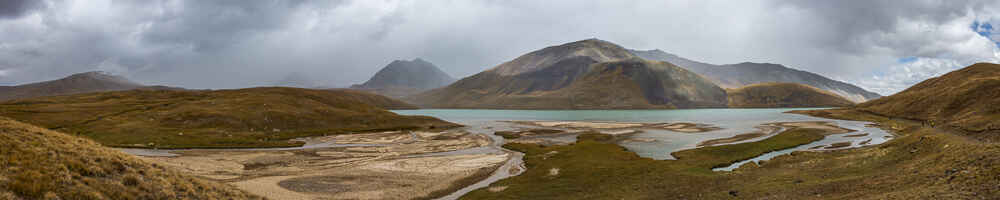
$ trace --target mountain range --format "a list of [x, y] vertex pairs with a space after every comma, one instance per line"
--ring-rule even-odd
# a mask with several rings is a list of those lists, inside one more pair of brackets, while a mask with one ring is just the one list
[[881, 97], [879, 94], [865, 90], [857, 86], [828, 78], [817, 74], [805, 71], [789, 68], [779, 64], [745, 62], [736, 64], [717, 65], [691, 60], [656, 49], [647, 51], [635, 50], [628, 50], [634, 54], [645, 59], [666, 61], [687, 69], [704, 76], [723, 88], [737, 88], [752, 84], [774, 82], [800, 83], [835, 93], [856, 103], [863, 102]]
[[[846, 106], [876, 98], [881, 96], [856, 86], [827, 78], [819, 75], [774, 64], [746, 63], [727, 65], [714, 65], [690, 60], [658, 50], [643, 51], [631, 50], [607, 41], [596, 39], [588, 39], [536, 50], [444, 87], [405, 97], [406, 101], [428, 108], [544, 109], [654, 109], [722, 107], [813, 107]], [[729, 98], [726, 89], [738, 96]]]
[[596, 39], [589, 39], [556, 46], [547, 47], [521, 56], [511, 61], [503, 63], [493, 68], [460, 80], [450, 85], [408, 97], [404, 99], [421, 106], [433, 108], [484, 108], [507, 109], [626, 109], [726, 107], [726, 91], [701, 76], [667, 62], [648, 60], [635, 56], [626, 49], [616, 44]]

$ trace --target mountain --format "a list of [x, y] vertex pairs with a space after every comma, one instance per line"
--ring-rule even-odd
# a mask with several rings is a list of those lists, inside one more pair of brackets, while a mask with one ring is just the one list
[[814, 73], [793, 69], [778, 64], [762, 63], [753, 63], [747, 62], [735, 64], [721, 65], [716, 65], [690, 60], [673, 54], [667, 53], [657, 49], [645, 51], [635, 50], [629, 50], [634, 54], [646, 59], [666, 61], [700, 74], [711, 80], [720, 86], [726, 88], [736, 88], [757, 83], [778, 82], [801, 83], [832, 92], [857, 103], [863, 102], [881, 97], [881, 95], [868, 91], [854, 85], [830, 79]]
[[853, 102], [833, 93], [807, 85], [795, 83], [757, 83], [734, 89], [727, 89], [730, 107], [743, 108], [778, 108], [801, 107], [846, 107], [854, 105]]
[[442, 87], [454, 82], [456, 79], [450, 76], [431, 63], [419, 58], [410, 61], [398, 60], [392, 62], [383, 68], [367, 81], [362, 84], [352, 86], [351, 89], [357, 89], [371, 91], [375, 93], [397, 98], [422, 92], [431, 89]]
[[141, 84], [133, 82], [123, 77], [113, 75], [103, 72], [95, 71], [75, 74], [61, 79], [14, 86], [0, 86], [0, 101], [5, 100], [46, 96], [73, 94], [104, 91], [115, 91], [136, 89], [146, 87]]
[[437, 128], [459, 126], [432, 117], [399, 115], [378, 107], [405, 104], [388, 98], [362, 92], [270, 87], [229, 90], [176, 91], [166, 90], [138, 90], [92, 93], [15, 100], [0, 103], [0, 115], [64, 132], [84, 136], [108, 146], [160, 148], [273, 147], [301, 146], [302, 142], [290, 142], [289, 139], [311, 136], [387, 130]]
[[726, 103], [725, 91], [699, 75], [666, 62], [646, 60], [631, 54], [628, 50], [610, 42], [596, 39], [590, 39], [549, 47], [529, 53], [485, 71], [458, 81], [450, 85], [408, 97], [405, 100], [423, 107], [440, 108], [486, 108], [509, 109], [647, 109], [718, 107], [725, 107]]
[[943, 125], [957, 128], [973, 134], [977, 138], [1000, 141], [1000, 65], [988, 63], [979, 63], [946, 74], [939, 77], [928, 79], [896, 94], [857, 105], [857, 109], [882, 115], [930, 122], [934, 125]]
[[92, 141], [0, 117], [0, 157], [0, 199], [262, 199], [226, 185], [206, 180], [145, 162], [141, 160], [112, 149], [104, 147]]

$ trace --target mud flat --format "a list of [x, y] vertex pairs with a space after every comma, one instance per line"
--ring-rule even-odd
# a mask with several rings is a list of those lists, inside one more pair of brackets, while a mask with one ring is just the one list
[[846, 137], [862, 137], [867, 136], [870, 134], [868, 133], [865, 133], [861, 134], [856, 134], [843, 136]]
[[676, 132], [687, 133], [700, 133], [718, 130], [721, 130], [722, 128], [707, 124], [690, 123], [684, 122], [676, 123], [656, 124], [648, 126], [647, 128], [653, 128], [667, 130]]
[[468, 151], [469, 153], [445, 153], [490, 146], [492, 141], [489, 137], [479, 134], [472, 134], [462, 131], [446, 131], [442, 132], [390, 132], [329, 136], [303, 139], [310, 148], [270, 150], [265, 149], [249, 150], [204, 149], [169, 151], [173, 156], [141, 156], [140, 158], [193, 174], [228, 183], [255, 194], [272, 199], [407, 199], [440, 197], [487, 178], [512, 157], [511, 153], [500, 151], [492, 152]]
[[655, 129], [666, 130], [685, 133], [698, 133], [721, 130], [722, 128], [707, 124], [690, 123], [686, 122], [672, 123], [650, 123], [628, 122], [602, 122], [580, 121], [504, 121], [506, 122], [524, 125], [543, 127], [562, 128], [580, 130], [598, 130], [621, 129]]
[[807, 128], [824, 130], [825, 135], [830, 135], [854, 132], [855, 130], [844, 128], [836, 125], [830, 122], [822, 121], [808, 121], [804, 122], [784, 122], [765, 124], [766, 125], [779, 126], [789, 128], [795, 127], [800, 128]]
[[759, 130], [755, 132], [741, 134], [731, 137], [727, 138], [723, 138], [708, 140], [701, 142], [697, 145], [699, 147], [733, 143], [745, 141], [779, 133], [783, 130], [783, 128], [775, 125], [765, 124], [766, 125], [755, 126]]
[[507, 122], [524, 125], [544, 127], [553, 127], [573, 129], [613, 129], [632, 128], [636, 128], [646, 126], [646, 124], [642, 123], [632, 123], [610, 122], [602, 122], [580, 121], [504, 121]]

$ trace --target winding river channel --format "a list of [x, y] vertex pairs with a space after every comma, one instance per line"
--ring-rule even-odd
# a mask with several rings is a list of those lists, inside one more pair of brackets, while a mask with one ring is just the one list
[[[671, 110], [496, 110], [474, 109], [442, 109], [394, 110], [397, 114], [412, 115], [426, 115], [465, 125], [465, 129], [470, 132], [489, 136], [495, 140], [491, 147], [464, 150], [478, 153], [494, 151], [510, 151], [501, 148], [504, 138], [492, 134], [497, 131], [539, 128], [524, 124], [510, 123], [510, 121], [569, 121], [623, 123], [690, 123], [705, 124], [721, 128], [700, 133], [677, 132], [671, 130], [636, 128], [637, 133], [628, 135], [629, 139], [623, 140], [618, 144], [644, 157], [662, 160], [673, 159], [671, 153], [681, 150], [697, 148], [699, 143], [709, 140], [733, 137], [737, 135], [761, 131], [760, 127], [766, 124], [782, 122], [825, 122], [856, 131], [848, 133], [830, 135], [819, 141], [784, 150], [772, 152], [725, 167], [713, 169], [717, 171], [729, 171], [748, 162], [757, 162], [795, 151], [810, 150], [816, 151], [852, 148], [880, 144], [892, 139], [891, 134], [866, 122], [828, 119], [795, 114], [783, 113], [792, 110], [804, 110], [800, 109], [693, 109]], [[492, 183], [511, 176], [515, 176], [524, 171], [521, 154], [515, 152], [514, 156], [491, 176], [485, 180], [462, 189], [441, 199], [455, 199], [473, 190], [486, 187]], [[768, 133], [762, 137], [739, 141], [734, 143], [759, 141], [775, 135], [778, 131]], [[576, 139], [572, 135], [561, 139], [571, 142]], [[464, 152], [444, 152], [439, 154], [452, 154]]]

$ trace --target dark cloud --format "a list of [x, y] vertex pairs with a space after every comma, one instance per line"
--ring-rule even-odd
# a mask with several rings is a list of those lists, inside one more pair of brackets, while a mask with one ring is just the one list
[[285, 28], [292, 15], [298, 11], [301, 1], [237, 0], [229, 0], [227, 1], [188, 1], [177, 7], [170, 7], [163, 9], [164, 13], [153, 17], [148, 23], [147, 29], [141, 35], [144, 41], [156, 44], [165, 43], [169, 45], [191, 45], [197, 52], [218, 50], [236, 43], [242, 42], [255, 35]]
[[[53, 0], [49, 1], [2, 1], [0, 10], [0, 84], [8, 85], [56, 78], [83, 71], [104, 70], [120, 73], [142, 82], [196, 88], [234, 88], [273, 84], [294, 73], [297, 79], [308, 80], [322, 86], [346, 86], [364, 81], [392, 60], [423, 58], [434, 63], [453, 76], [462, 77], [476, 73], [533, 50], [587, 38], [599, 38], [637, 49], [660, 49], [694, 59], [717, 64], [737, 63], [746, 61], [779, 63], [806, 70], [890, 92], [916, 80], [971, 62], [996, 60], [996, 42], [970, 28], [973, 23], [996, 24], [1000, 18], [998, 2], [984, 0], [850, 1], [641, 1], [516, 0], [510, 1], [369, 1], [365, 0], [319, 1], [230, 0], [216, 1], [176, 0], [172, 1]], [[873, 82], [872, 76], [895, 71], [920, 70], [915, 76], [883, 77]], [[911, 57], [916, 60], [901, 65], [898, 60]]]
[[12, 18], [16, 18], [20, 17], [29, 12], [35, 9], [39, 8], [43, 6], [43, 1], [37, 0], [2, 0], [0, 3], [0, 19]]

